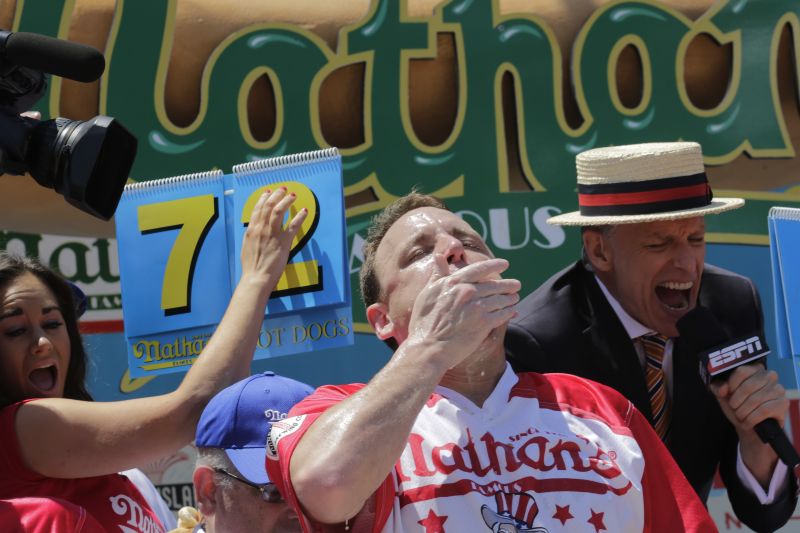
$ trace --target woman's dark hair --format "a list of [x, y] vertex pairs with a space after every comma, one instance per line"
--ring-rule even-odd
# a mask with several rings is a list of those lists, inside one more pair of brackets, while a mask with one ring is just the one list
[[[54, 295], [61, 311], [70, 341], [70, 358], [67, 370], [64, 393], [65, 398], [91, 401], [92, 397], [85, 388], [85, 384], [87, 365], [87, 357], [78, 326], [78, 320], [72, 287], [58, 273], [43, 265], [36, 259], [12, 254], [4, 251], [0, 251], [0, 290], [4, 290], [13, 281], [26, 273], [30, 273], [36, 276]], [[5, 391], [0, 390], [0, 401], [6, 404]]]

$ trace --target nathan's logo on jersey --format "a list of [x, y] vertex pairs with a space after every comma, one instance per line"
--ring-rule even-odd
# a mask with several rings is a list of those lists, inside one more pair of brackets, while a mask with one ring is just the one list
[[[397, 471], [401, 484], [413, 481], [400, 498], [410, 501], [425, 499], [430, 487], [425, 487], [423, 478], [430, 477], [433, 484], [437, 478], [460, 472], [466, 474], [465, 479], [439, 487], [436, 494], [443, 497], [452, 489], [453, 493], [479, 492], [489, 497], [499, 492], [520, 492], [531, 491], [537, 493], [568, 490], [576, 492], [623, 495], [631, 489], [632, 483], [622, 472], [615, 460], [616, 453], [603, 451], [598, 444], [574, 436], [545, 434], [534, 430], [505, 442], [497, 441], [489, 431], [476, 441], [468, 430], [466, 444], [448, 443], [434, 447], [420, 435], [412, 432]], [[490, 480], [481, 485], [479, 478], [519, 472], [520, 478], [507, 486]], [[465, 488], [464, 483], [468, 479], [469, 487]]]
[[273, 422], [266, 443], [266, 451], [268, 459], [278, 460], [278, 444], [281, 439], [295, 432], [301, 427], [306, 415], [301, 415], [290, 418], [286, 418]]
[[119, 525], [119, 528], [125, 533], [163, 533], [164, 529], [149, 515], [147, 515], [139, 503], [123, 493], [109, 498], [113, 512], [124, 520], [127, 517], [126, 525]]
[[533, 496], [527, 493], [510, 493], [498, 492], [495, 496], [496, 511], [486, 505], [481, 506], [481, 514], [486, 525], [495, 533], [548, 533], [548, 529], [541, 527], [534, 527], [534, 521], [539, 512], [538, 506]]

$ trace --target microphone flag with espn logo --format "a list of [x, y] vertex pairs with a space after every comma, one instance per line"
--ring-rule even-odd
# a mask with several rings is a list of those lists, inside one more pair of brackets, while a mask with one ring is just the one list
[[700, 373], [707, 387], [713, 378], [743, 364], [751, 362], [769, 355], [770, 351], [765, 341], [760, 335], [750, 334], [727, 342], [699, 354], [700, 362]]
[[796, 381], [800, 374], [798, 366], [800, 362], [800, 267], [800, 209], [783, 207], [772, 207], [769, 212], [768, 221], [771, 263], [775, 306], [776, 334], [776, 351], [781, 358], [792, 358]]

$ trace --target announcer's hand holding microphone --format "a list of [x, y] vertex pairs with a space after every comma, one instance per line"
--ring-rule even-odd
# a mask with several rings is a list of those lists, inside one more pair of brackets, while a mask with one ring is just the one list
[[747, 467], [768, 494], [772, 491], [769, 485], [779, 459], [792, 470], [794, 476], [800, 475], [800, 457], [782, 428], [784, 424], [789, 405], [784, 389], [778, 381], [777, 372], [766, 370], [763, 359], [770, 353], [765, 340], [760, 332], [751, 332], [732, 339], [711, 312], [705, 308], [698, 306], [679, 320], [677, 324], [681, 339], [698, 355], [701, 376], [719, 402], [721, 409], [734, 427], [739, 437], [741, 457]]

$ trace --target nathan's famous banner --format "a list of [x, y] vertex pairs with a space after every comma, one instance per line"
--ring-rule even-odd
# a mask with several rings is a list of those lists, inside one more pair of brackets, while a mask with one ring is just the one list
[[[511, 275], [521, 278], [527, 291], [577, 255], [578, 233], [551, 228], [543, 222], [548, 216], [575, 208], [574, 154], [591, 147], [644, 141], [691, 140], [701, 142], [717, 195], [747, 197], [747, 207], [734, 214], [709, 218], [709, 242], [767, 245], [766, 216], [770, 205], [798, 206], [800, 197], [793, 189], [800, 171], [791, 137], [799, 132], [791, 41], [800, 30], [798, 3], [792, 0], [693, 2], [615, 1], [594, 8], [515, 1], [351, 0], [323, 9], [315, 3], [281, 2], [225, 8], [225, 17], [211, 16], [222, 8], [203, 1], [124, 2], [28, 0], [4, 3], [5, 15], [13, 29], [87, 41], [104, 51], [109, 65], [100, 83], [87, 88], [55, 77], [39, 106], [45, 117], [101, 113], [116, 117], [141, 140], [132, 178], [136, 181], [229, 167], [238, 162], [334, 146], [341, 148], [349, 232], [363, 228], [372, 213], [414, 185], [438, 195], [480, 228], [495, 252], [511, 260]], [[362, 310], [354, 315], [357, 331], [367, 331]]]
[[[482, 234], [495, 254], [511, 261], [509, 275], [521, 279], [525, 295], [580, 254], [579, 231], [546, 225], [548, 216], [576, 209], [574, 157], [592, 147], [636, 142], [690, 140], [702, 143], [710, 182], [716, 195], [745, 197], [745, 208], [708, 219], [709, 261], [752, 277], [761, 289], [769, 338], [774, 328], [766, 214], [771, 206], [800, 207], [798, 80], [800, 5], [796, 0], [666, 0], [577, 2], [514, 0], [291, 0], [219, 2], [208, 0], [166, 0], [151, 2], [92, 0], [1, 0], [0, 27], [81, 41], [104, 51], [108, 68], [99, 83], [84, 85], [55, 77], [38, 107], [45, 117], [85, 119], [101, 113], [115, 117], [140, 139], [132, 181], [231, 168], [235, 163], [336, 146], [342, 155], [351, 288], [361, 267], [360, 246], [371, 214], [412, 187], [438, 195]], [[63, 200], [55, 194], [47, 205], [39, 193], [23, 197], [21, 180], [0, 179], [0, 228], [34, 241], [38, 235], [86, 235], [64, 241], [82, 244], [60, 252], [58, 258], [94, 256], [114, 233], [110, 224], [81, 225], [75, 209], [56, 216]], [[271, 369], [314, 384], [367, 380], [384, 362], [388, 352], [370, 335], [356, 335], [354, 347], [265, 360]], [[90, 351], [96, 366], [95, 396], [108, 399], [166, 391], [177, 383], [178, 375], [132, 378], [124, 373], [124, 340], [120, 333], [90, 336]], [[361, 305], [352, 306], [355, 332], [369, 333]], [[795, 387], [791, 369], [772, 359], [789, 389]], [[94, 276], [97, 270], [77, 268], [67, 274]], [[721, 529], [738, 531], [736, 524], [718, 521]], [[93, 303], [104, 306], [113, 300], [105, 295]], [[97, 296], [113, 293], [98, 287]]]
[[8, 231], [0, 231], [0, 250], [6, 250], [15, 254], [36, 257], [43, 263], [59, 271], [66, 277], [80, 286], [87, 297], [87, 307], [80, 323], [82, 333], [108, 333], [122, 331], [122, 301], [120, 292], [118, 258], [116, 240], [101, 238], [87, 238], [58, 235], [46, 235]]

